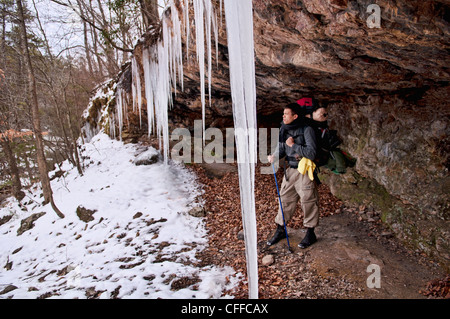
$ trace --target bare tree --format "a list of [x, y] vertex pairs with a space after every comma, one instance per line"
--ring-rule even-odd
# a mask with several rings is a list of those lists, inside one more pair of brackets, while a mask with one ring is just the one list
[[4, 134], [3, 138], [0, 138], [0, 144], [4, 153], [5, 153], [9, 168], [9, 173], [11, 177], [12, 181], [12, 193], [15, 198], [20, 201], [24, 198], [25, 194], [22, 190], [22, 185], [20, 179], [19, 170], [17, 164], [16, 159], [13, 152], [11, 148], [11, 144], [8, 135]]
[[153, 26], [159, 23], [158, 5], [158, 1], [156, 0], [139, 0], [145, 30], [146, 29], [150, 26]]
[[[90, 75], [92, 76], [94, 75], [93, 66], [89, 41], [88, 34], [88, 27], [86, 21], [82, 20], [83, 26], [84, 42], [86, 58]], [[76, 0], [81, 14], [84, 15], [84, 11], [82, 6], [80, 0]]]
[[28, 47], [27, 30], [25, 22], [22, 0], [16, 0], [17, 7], [19, 16], [18, 17], [22, 41], [22, 47], [28, 79], [28, 87], [29, 101], [32, 113], [32, 121], [36, 147], [38, 169], [42, 186], [44, 198], [44, 203], [50, 203], [57, 215], [61, 218], [65, 217], [63, 213], [58, 209], [53, 200], [53, 195], [48, 174], [47, 164], [45, 159], [43, 138], [42, 135], [38, 101], [36, 86], [36, 82], [30, 53]]
[[[60, 0], [50, 0], [53, 2], [58, 4], [69, 8], [75, 12], [82, 20], [87, 23], [92, 27], [99, 31], [108, 43], [115, 49], [122, 51], [129, 52], [133, 52], [133, 48], [124, 47], [117, 43], [114, 39], [108, 27], [108, 25], [96, 24], [95, 21], [98, 21], [98, 15], [96, 14], [92, 17], [87, 16], [84, 12], [78, 11], [76, 7], [72, 5], [70, 1], [67, 3]], [[85, 8], [89, 8], [89, 5], [85, 4], [84, 2], [80, 2]]]
[[[0, 67], [0, 90], [1, 94], [0, 101], [0, 145], [7, 164], [7, 169], [6, 169], [11, 177], [12, 195], [18, 200], [22, 200], [25, 195], [22, 190], [22, 184], [20, 179], [19, 170], [16, 158], [12, 148], [11, 141], [14, 135], [11, 130], [10, 120], [12, 123], [11, 100], [11, 96], [9, 88], [9, 84], [5, 77], [5, 72]], [[6, 21], [13, 4], [11, 1], [2, 1], [0, 11], [1, 24], [2, 28], [1, 32], [0, 59], [0, 66], [6, 69], [7, 65], [6, 34]]]

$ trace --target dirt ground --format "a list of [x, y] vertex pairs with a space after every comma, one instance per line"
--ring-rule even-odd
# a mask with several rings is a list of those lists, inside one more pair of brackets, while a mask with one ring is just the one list
[[[315, 229], [319, 241], [304, 251], [297, 246], [306, 232], [302, 225], [302, 213], [299, 207], [297, 216], [288, 223], [288, 233], [292, 252], [288, 251], [286, 239], [271, 247], [264, 244], [274, 231], [274, 219], [278, 206], [278, 201], [273, 175], [261, 174], [260, 167], [257, 167], [255, 194], [258, 235], [259, 283], [259, 297], [270, 299], [301, 298], [315, 298], [412, 299], [448, 296], [448, 278], [439, 265], [420, 253], [409, 250], [397, 240], [381, 221], [378, 213], [370, 207], [352, 207], [349, 203], [344, 203], [332, 195], [326, 185], [320, 185], [319, 192], [321, 200], [320, 215], [320, 225]], [[205, 191], [203, 198], [207, 212], [206, 221], [210, 239], [210, 247], [198, 256], [202, 264], [213, 264], [232, 267], [238, 272], [246, 275], [245, 250], [242, 232], [238, 176], [236, 166], [225, 164], [203, 164], [190, 167], [196, 174]], [[227, 293], [239, 298], [247, 298], [247, 287], [245, 279], [238, 288]], [[433, 283], [442, 285], [435, 290], [442, 294], [430, 294]], [[281, 184], [282, 170], [277, 173], [277, 181]]]

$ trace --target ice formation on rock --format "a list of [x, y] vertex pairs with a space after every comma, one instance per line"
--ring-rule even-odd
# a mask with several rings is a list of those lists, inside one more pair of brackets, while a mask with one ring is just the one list
[[[176, 94], [178, 84], [183, 90], [183, 70], [182, 31], [186, 36], [186, 52], [189, 53], [189, 4], [193, 5], [194, 15], [197, 62], [199, 66], [203, 130], [203, 144], [205, 140], [205, 119], [206, 95], [205, 74], [207, 74], [209, 103], [211, 103], [212, 55], [212, 38], [214, 33], [217, 55], [218, 39], [218, 22], [211, 0], [188, 0], [177, 2], [177, 7], [172, 0], [164, 12], [162, 19], [162, 36], [154, 45], [143, 50], [142, 59], [144, 74], [144, 84], [147, 107], [149, 134], [156, 133], [159, 139], [165, 163], [168, 162], [169, 147], [168, 112], [173, 105], [172, 94]], [[256, 90], [255, 81], [252, 0], [224, 0], [225, 15], [228, 38], [230, 65], [230, 82], [233, 104], [233, 114], [235, 126], [242, 213], [244, 228], [249, 286], [249, 298], [258, 298], [258, 277], [254, 188], [256, 154]], [[133, 107], [138, 106], [140, 115], [142, 101], [140, 80], [136, 59], [132, 57], [132, 85]], [[124, 111], [123, 93], [117, 89], [117, 112], [120, 135], [122, 130]], [[220, 0], [220, 13], [222, 16], [222, 0]], [[205, 65], [207, 61], [207, 73]]]

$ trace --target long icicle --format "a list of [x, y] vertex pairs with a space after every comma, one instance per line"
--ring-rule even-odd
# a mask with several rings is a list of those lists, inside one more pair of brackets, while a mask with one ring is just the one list
[[139, 72], [136, 58], [133, 55], [132, 60], [132, 86], [133, 108], [133, 112], [135, 112], [137, 107], [139, 113], [140, 127], [142, 124], [142, 113], [141, 109], [142, 105], [141, 85], [141, 81]]
[[203, 132], [203, 146], [205, 142], [205, 86], [205, 58], [204, 37], [205, 39], [204, 30], [204, 0], [193, 0], [194, 8], [195, 27], [196, 33], [196, 46], [197, 58], [199, 66], [201, 93], [202, 114]]
[[258, 299], [258, 275], [257, 252], [257, 236], [254, 189], [256, 154], [256, 94], [253, 31], [253, 23], [252, 4], [251, 0], [225, 0], [225, 16], [227, 28], [228, 49], [229, 53], [230, 83], [232, 96], [233, 114], [236, 138], [241, 206], [241, 211], [243, 220], [249, 291], [249, 299]]
[[189, 55], [189, 47], [190, 29], [189, 8], [189, 0], [185, 0], [184, 7], [185, 18], [184, 25], [185, 23], [186, 41], [186, 54], [187, 62], [189, 63], [190, 60]]

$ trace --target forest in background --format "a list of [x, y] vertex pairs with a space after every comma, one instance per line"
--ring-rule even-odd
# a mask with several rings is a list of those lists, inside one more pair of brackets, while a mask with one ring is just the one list
[[148, 28], [157, 27], [159, 22], [158, 5], [161, 9], [165, 5], [164, 1], [148, 0], [0, 0], [1, 37], [0, 42], [0, 139], [1, 144], [0, 161], [1, 176], [0, 181], [0, 197], [4, 198], [12, 194], [18, 199], [22, 199], [24, 195], [22, 188], [41, 181], [46, 202], [52, 202], [50, 185], [48, 179], [48, 171], [54, 169], [61, 161], [68, 159], [82, 173], [77, 147], [77, 141], [80, 134], [80, 118], [97, 86], [107, 80], [116, 76], [122, 64], [128, 60], [134, 44]]

